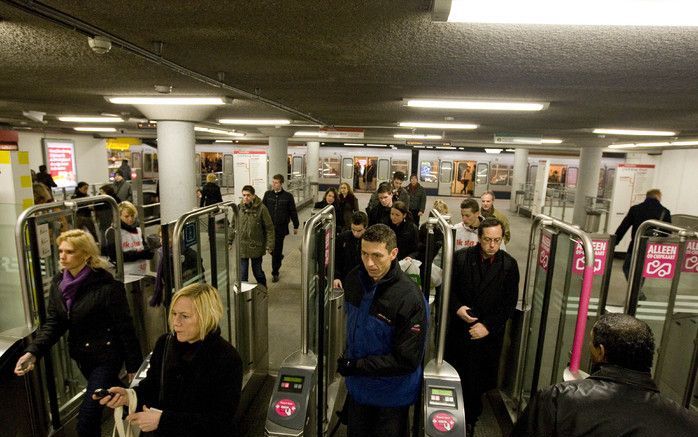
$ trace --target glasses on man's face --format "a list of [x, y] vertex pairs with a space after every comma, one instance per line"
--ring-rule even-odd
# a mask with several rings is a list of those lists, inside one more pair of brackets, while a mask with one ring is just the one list
[[482, 241], [487, 244], [489, 244], [493, 243], [498, 245], [499, 244], [502, 242], [502, 238], [495, 238], [485, 237], [481, 237]]

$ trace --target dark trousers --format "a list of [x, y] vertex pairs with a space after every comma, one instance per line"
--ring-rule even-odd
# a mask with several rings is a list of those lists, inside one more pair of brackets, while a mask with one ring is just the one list
[[249, 271], [249, 261], [251, 260], [252, 265], [252, 269], [253, 275], [258, 284], [264, 285], [266, 288], [266, 277], [264, 272], [262, 268], [262, 257], [257, 257], [255, 258], [241, 258], [240, 263], [240, 273], [241, 281], [248, 281]]
[[272, 254], [272, 275], [277, 276], [281, 267], [283, 256], [283, 249], [284, 241], [286, 234], [281, 232], [275, 232], [275, 241], [274, 248]]
[[345, 405], [347, 416], [347, 437], [405, 437], [409, 435], [409, 428], [408, 424], [409, 416], [409, 406], [401, 407], [380, 407], [364, 405], [358, 403], [353, 400], [349, 394]]
[[420, 218], [421, 218], [418, 213], [419, 213], [419, 209], [415, 209], [417, 210], [410, 210], [410, 213], [413, 221], [418, 228], [420, 223]]
[[117, 367], [112, 363], [106, 365], [102, 365], [94, 367], [82, 366], [80, 368], [87, 381], [86, 394], [79, 411], [77, 426], [78, 437], [101, 437], [102, 407], [97, 400], [92, 400], [92, 395], [96, 389], [103, 388], [107, 389], [114, 386], [123, 386], [118, 376], [121, 367]]

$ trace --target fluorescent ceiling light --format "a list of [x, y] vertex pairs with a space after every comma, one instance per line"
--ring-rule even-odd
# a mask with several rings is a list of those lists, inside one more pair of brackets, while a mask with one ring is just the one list
[[180, 106], [189, 105], [224, 105], [228, 103], [227, 99], [219, 97], [107, 97], [106, 99], [110, 102], [116, 104], [145, 105], [176, 105]]
[[497, 154], [501, 153], [503, 149], [497, 148], [484, 148], [485, 152], [489, 154]]
[[231, 143], [234, 141], [232, 140], [216, 140], [213, 142], [218, 143]]
[[547, 108], [550, 104], [546, 102], [515, 102], [493, 101], [471, 101], [445, 100], [409, 99], [406, 106], [425, 108], [448, 109], [481, 110], [508, 111], [539, 111]]
[[698, 145], [698, 141], [694, 140], [692, 141], [675, 141], [671, 142], [671, 146], [693, 146]]
[[57, 120], [64, 122], [89, 123], [119, 123], [124, 121], [123, 118], [114, 116], [59, 116]]
[[436, 149], [443, 150], [457, 150], [457, 147], [451, 146], [437, 146]]
[[438, 135], [433, 135], [411, 134], [396, 134], [395, 133], [394, 138], [399, 139], [415, 139], [434, 140], [438, 140], [442, 139], [442, 136]]
[[361, 143], [344, 143], [345, 146], [362, 146], [365, 144]]
[[542, 0], [492, 0], [485, 2], [477, 2], [470, 0], [451, 0], [451, 7], [448, 22], [516, 24], [592, 25], [621, 26], [698, 26], [697, 14], [698, 6], [694, 0], [590, 0], [578, 1]]
[[515, 152], [515, 149], [509, 148], [505, 149], [506, 152]]
[[287, 119], [218, 119], [219, 123], [223, 124], [236, 125], [274, 125], [272, 126], [281, 125], [287, 125], [291, 123], [291, 121]]
[[322, 133], [317, 131], [297, 131], [294, 133], [294, 137], [316, 137], [325, 136], [327, 135], [322, 135]]
[[194, 130], [198, 132], [203, 132], [212, 134], [225, 135], [237, 137], [241, 137], [245, 136], [245, 133], [230, 131], [205, 127], [195, 126]]
[[559, 144], [563, 142], [563, 140], [561, 139], [554, 139], [550, 138], [552, 139], [542, 139], [541, 142], [543, 144]]
[[455, 123], [448, 123], [426, 122], [399, 122], [399, 127], [420, 128], [426, 128], [449, 129], [459, 129], [470, 130], [479, 128], [477, 124]]
[[367, 147], [382, 147], [384, 148], [388, 146], [385, 144], [366, 144]]
[[698, 146], [698, 140], [683, 140], [685, 141], [661, 142], [655, 142], [633, 143], [622, 143], [609, 145], [608, 147], [612, 149], [639, 148], [671, 147], [690, 146]]
[[84, 132], [116, 132], [116, 129], [112, 127], [75, 127], [74, 129], [75, 131]]
[[598, 128], [593, 130], [594, 134], [622, 135], [641, 136], [676, 136], [676, 132], [670, 131], [657, 131], [643, 130], [621, 129], [612, 129]]

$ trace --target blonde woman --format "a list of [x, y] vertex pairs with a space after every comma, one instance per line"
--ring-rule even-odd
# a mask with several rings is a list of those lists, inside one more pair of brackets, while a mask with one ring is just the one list
[[216, 184], [217, 178], [214, 173], [208, 173], [206, 177], [206, 183], [201, 187], [200, 191], [201, 195], [200, 202], [200, 207], [212, 205], [223, 201], [221, 192], [220, 187]]
[[77, 428], [79, 437], [99, 437], [102, 413], [99, 403], [92, 399], [91, 395], [98, 388], [121, 385], [118, 376], [124, 363], [131, 379], [142, 362], [139, 344], [135, 334], [123, 284], [115, 280], [106, 269], [107, 265], [99, 256], [99, 250], [92, 236], [83, 230], [71, 230], [63, 233], [57, 238], [59, 261], [63, 270], [53, 278], [48, 299], [46, 320], [40, 327], [33, 343], [27, 347], [26, 352], [16, 363], [15, 374], [22, 376], [34, 369], [37, 360], [47, 354], [52, 346], [67, 332], [70, 357], [76, 361], [87, 382], [87, 393], [79, 412]]
[[[177, 437], [182, 436], [236, 436], [234, 417], [240, 398], [242, 379], [242, 361], [236, 349], [221, 337], [218, 324], [223, 314], [223, 307], [217, 290], [208, 284], [193, 284], [183, 288], [174, 295], [169, 315], [170, 333], [163, 336], [157, 341], [152, 356], [148, 373], [135, 389], [138, 402], [138, 411], [128, 416], [127, 420], [145, 432], [153, 432], [157, 436]], [[129, 405], [129, 398], [125, 389], [117, 386], [108, 389], [113, 395], [104, 398], [99, 402], [112, 408]]]

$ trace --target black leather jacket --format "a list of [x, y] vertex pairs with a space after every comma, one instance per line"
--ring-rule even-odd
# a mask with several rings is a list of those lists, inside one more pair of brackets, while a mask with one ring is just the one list
[[45, 322], [41, 325], [33, 343], [27, 347], [26, 352], [30, 352], [38, 358], [46, 354], [65, 332], [69, 332], [68, 340], [70, 356], [81, 366], [91, 367], [97, 365], [109, 363], [119, 364], [125, 362], [128, 373], [136, 372], [142, 361], [138, 340], [135, 334], [123, 284], [114, 279], [110, 273], [102, 269], [95, 269], [76, 293], [71, 311], [67, 310], [59, 285], [62, 278], [62, 272], [53, 277], [47, 306], [47, 314]]
[[678, 437], [698, 435], [698, 415], [683, 408], [660, 394], [649, 373], [639, 372], [613, 365], [606, 365], [585, 380], [560, 383], [542, 390], [537, 393], [514, 428], [510, 436], [626, 436], [649, 437], [665, 436]]

